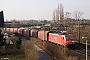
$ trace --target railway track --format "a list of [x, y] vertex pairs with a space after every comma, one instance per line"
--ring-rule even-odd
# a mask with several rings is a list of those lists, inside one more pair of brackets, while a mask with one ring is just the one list
[[[85, 57], [86, 53], [86, 44], [78, 43], [77, 43], [72, 47], [67, 48], [74, 53], [78, 54], [80, 57]], [[87, 57], [88, 55], [88, 59], [90, 59], [89, 56], [90, 58], [90, 45], [88, 43], [88, 50], [87, 50], [88, 52]]]

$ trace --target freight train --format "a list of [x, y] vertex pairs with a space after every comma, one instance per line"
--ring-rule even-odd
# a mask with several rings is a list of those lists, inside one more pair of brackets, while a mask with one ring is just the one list
[[62, 46], [66, 46], [75, 44], [75, 42], [72, 34], [67, 34], [57, 33], [49, 31], [41, 30], [31, 29], [17, 28], [4, 28], [4, 31], [7, 32], [20, 34], [24, 36], [25, 37], [31, 38], [30, 37], [38, 38], [43, 41], [47, 41], [51, 42], [62, 45]]

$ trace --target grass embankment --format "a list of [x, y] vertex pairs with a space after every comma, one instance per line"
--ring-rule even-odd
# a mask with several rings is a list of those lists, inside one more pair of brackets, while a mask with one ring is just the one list
[[[31, 38], [31, 39], [33, 42], [34, 43], [44, 50], [45, 51], [51, 56], [53, 56], [51, 57], [55, 60], [85, 60], [85, 55], [81, 55], [78, 53], [77, 53], [73, 50], [68, 49], [65, 47], [58, 45], [55, 44], [50, 42], [45, 41], [43, 42], [42, 40], [35, 38]], [[83, 52], [83, 50], [80, 51]], [[85, 51], [84, 50], [84, 52], [85, 52]]]
[[38, 56], [36, 50], [35, 50], [33, 45], [31, 41], [28, 41], [24, 44], [26, 45], [21, 45], [21, 48], [19, 49], [17, 49], [15, 45], [7, 45], [0, 48], [0, 59], [3, 58], [9, 58], [11, 60], [38, 60]]

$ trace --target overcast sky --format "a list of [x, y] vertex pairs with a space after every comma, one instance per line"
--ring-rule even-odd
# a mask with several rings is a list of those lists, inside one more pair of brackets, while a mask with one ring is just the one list
[[21, 19], [19, 20], [24, 19], [43, 19], [41, 20], [45, 19], [50, 20], [52, 19], [52, 13], [55, 8], [57, 8], [58, 4], [59, 3], [63, 4], [64, 8], [64, 12], [68, 11], [69, 12], [73, 13], [73, 12], [78, 10], [79, 11], [83, 12], [84, 13], [82, 17], [82, 18], [86, 18], [90, 19], [90, 0], [0, 0], [0, 10], [3, 10], [4, 12], [4, 16], [5, 20], [8, 19], [8, 20], [13, 19], [19, 19], [17, 20]]

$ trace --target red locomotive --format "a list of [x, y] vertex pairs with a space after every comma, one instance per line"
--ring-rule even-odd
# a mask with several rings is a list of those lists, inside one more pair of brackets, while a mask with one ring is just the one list
[[73, 44], [75, 44], [75, 42], [72, 34], [61, 34], [53, 33], [49, 33], [49, 39], [48, 40], [55, 43], [65, 46]]

